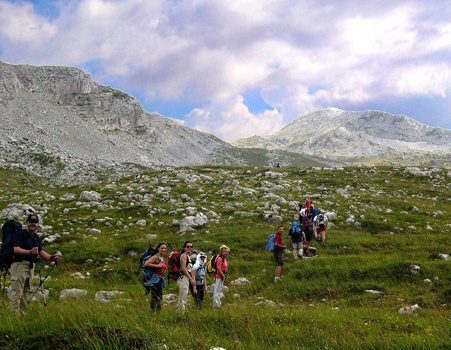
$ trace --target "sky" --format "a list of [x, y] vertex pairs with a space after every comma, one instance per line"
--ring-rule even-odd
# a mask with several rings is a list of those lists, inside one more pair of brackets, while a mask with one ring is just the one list
[[272, 134], [301, 116], [322, 108], [333, 107], [345, 110], [379, 110], [411, 117], [427, 125], [451, 129], [451, 0], [384, 0], [372, 1], [350, 0], [125, 0], [0, 0], [0, 60], [12, 64], [73, 66], [88, 72], [96, 82], [113, 87], [137, 98], [146, 110], [179, 120], [186, 125], [213, 134], [222, 139], [228, 141], [250, 136]]

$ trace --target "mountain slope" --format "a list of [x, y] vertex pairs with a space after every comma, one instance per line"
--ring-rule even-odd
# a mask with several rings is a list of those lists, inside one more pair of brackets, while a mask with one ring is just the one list
[[431, 127], [420, 123], [408, 117], [400, 115], [393, 115], [379, 111], [344, 111], [333, 108], [327, 108], [302, 116], [274, 134], [263, 137], [252, 137], [235, 141], [231, 143], [238, 147], [260, 147], [266, 149], [275, 149], [342, 160], [356, 158], [379, 158], [388, 154], [397, 153], [416, 155], [421, 152], [440, 155], [451, 153], [451, 130]]
[[129, 162], [148, 166], [157, 164], [176, 165], [205, 163], [213, 149], [231, 146], [215, 137], [184, 126], [172, 120], [156, 114], [146, 113], [135, 99], [119, 91], [95, 83], [89, 75], [75, 68], [55, 67], [12, 66], [0, 63], [0, 112], [2, 116], [2, 128], [9, 137], [9, 145], [1, 144], [6, 148], [14, 148], [13, 144], [21, 144], [28, 139], [31, 144], [42, 145], [45, 150], [61, 160], [76, 157], [90, 162], [103, 163], [120, 162], [127, 158]]
[[207, 164], [246, 165], [272, 165], [284, 158], [284, 164], [298, 164], [303, 162], [312, 165], [322, 165], [321, 160], [306, 158], [296, 153], [290, 154], [283, 151], [273, 152], [262, 150], [240, 150], [210, 134], [201, 132], [158, 114], [146, 112], [136, 99], [122, 92], [94, 82], [90, 75], [76, 68], [47, 66], [13, 65], [0, 62], [0, 131], [3, 136], [0, 140], [0, 167], [24, 169], [29, 172], [46, 176], [57, 182], [85, 182], [105, 175], [126, 174], [140, 167], [187, 166]]

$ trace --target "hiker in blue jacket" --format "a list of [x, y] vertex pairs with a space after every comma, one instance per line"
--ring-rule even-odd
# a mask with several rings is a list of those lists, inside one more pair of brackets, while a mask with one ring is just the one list
[[149, 280], [146, 284], [150, 289], [151, 297], [151, 301], [150, 306], [152, 311], [161, 311], [161, 303], [163, 296], [163, 289], [167, 286], [164, 277], [164, 273], [167, 267], [164, 257], [167, 251], [168, 247], [166, 242], [160, 242], [154, 247], [157, 253], [149, 258], [146, 262], [144, 266], [149, 268], [153, 270], [153, 274]]

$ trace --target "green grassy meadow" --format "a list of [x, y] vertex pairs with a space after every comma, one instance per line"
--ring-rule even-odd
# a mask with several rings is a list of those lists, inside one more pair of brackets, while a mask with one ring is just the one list
[[[450, 254], [451, 212], [451, 177], [449, 169], [427, 168], [428, 175], [416, 176], [404, 171], [404, 167], [361, 167], [336, 169], [306, 168], [266, 168], [198, 167], [145, 171], [138, 175], [114, 181], [62, 187], [24, 173], [0, 169], [0, 211], [12, 203], [31, 205], [42, 218], [46, 229], [41, 238], [59, 234], [55, 242], [42, 244], [46, 252], [63, 252], [63, 260], [44, 284], [51, 293], [46, 307], [42, 301], [31, 302], [27, 316], [12, 317], [6, 295], [1, 297], [0, 328], [0, 349], [210, 349], [217, 347], [231, 349], [451, 349], [451, 261], [442, 258], [442, 254]], [[185, 240], [192, 241], [195, 249], [207, 252], [209, 256], [223, 244], [230, 246], [228, 287], [221, 310], [213, 309], [211, 293], [206, 295], [202, 311], [190, 306], [184, 316], [175, 312], [176, 302], [165, 302], [160, 313], [152, 313], [137, 271], [139, 257], [146, 247], [163, 240], [169, 243], [169, 251], [181, 248]], [[274, 216], [282, 218], [285, 227], [284, 242], [288, 242], [288, 232], [297, 201], [304, 202], [310, 196], [317, 207], [334, 214], [324, 244], [311, 241], [319, 256], [295, 261], [286, 253], [282, 282], [274, 284], [274, 264], [271, 253], [264, 250], [267, 236], [276, 231], [279, 224]], [[199, 213], [215, 212], [207, 226], [181, 234], [178, 222], [193, 208]], [[59, 300], [60, 291], [71, 288], [86, 289], [88, 295], [77, 299]], [[109, 302], [95, 301], [94, 296], [98, 291], [123, 291]], [[93, 202], [79, 197], [82, 191], [96, 191], [102, 198]], [[410, 314], [399, 314], [398, 309], [418, 304], [419, 308]], [[163, 294], [177, 294], [176, 282], [171, 281]], [[242, 276], [251, 282], [242, 286], [231, 283]], [[135, 224], [140, 219], [146, 220], [145, 227]], [[45, 275], [47, 262], [40, 262]]]

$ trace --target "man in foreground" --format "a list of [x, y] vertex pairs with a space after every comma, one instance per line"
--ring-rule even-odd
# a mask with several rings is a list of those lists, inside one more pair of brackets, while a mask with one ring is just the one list
[[32, 295], [32, 284], [34, 273], [34, 266], [39, 256], [44, 259], [52, 262], [59, 263], [61, 257], [50, 255], [42, 249], [40, 240], [36, 232], [38, 227], [39, 220], [37, 215], [31, 214], [27, 217], [26, 228], [14, 235], [13, 240], [13, 262], [10, 269], [11, 279], [11, 286], [10, 303], [11, 311], [16, 314], [25, 314]]

